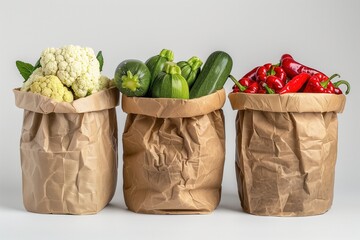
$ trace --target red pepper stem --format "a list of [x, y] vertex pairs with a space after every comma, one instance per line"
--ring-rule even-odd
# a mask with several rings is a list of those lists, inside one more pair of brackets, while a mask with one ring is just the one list
[[268, 72], [268, 76], [271, 75], [269, 76], [274, 75], [276, 74], [275, 69], [276, 67], [280, 67], [281, 62], [280, 64], [280, 62], [276, 64], [273, 64]]
[[326, 89], [329, 83], [332, 79], [336, 77], [340, 77], [340, 75], [338, 74], [333, 74], [333, 75], [329, 77], [326, 81], [322, 82], [320, 82], [321, 86]]
[[345, 93], [346, 95], [350, 93], [350, 83], [348, 81], [344, 80], [340, 80], [332, 84], [337, 88], [342, 84], [345, 84], [347, 87], [347, 89]]
[[229, 77], [239, 89], [242, 93], [243, 92], [248, 88], [244, 86], [239, 83], [236, 79], [234, 79], [236, 78], [231, 75], [229, 75]]
[[272, 66], [269, 71], [268, 74], [268, 76], [275, 75], [275, 70], [274, 70], [276, 66], [277, 65], [272, 65]]
[[275, 93], [274, 90], [269, 87], [268, 86], [265, 82], [262, 86], [265, 88], [268, 94], [274, 94]]

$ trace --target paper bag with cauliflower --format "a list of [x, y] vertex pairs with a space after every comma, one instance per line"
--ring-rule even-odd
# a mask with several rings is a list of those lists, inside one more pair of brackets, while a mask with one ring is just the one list
[[123, 136], [123, 173], [124, 183], [123, 187], [125, 202], [128, 208], [135, 212], [159, 214], [197, 214], [208, 213], [215, 209], [220, 201], [223, 170], [225, 154], [225, 142], [224, 117], [221, 109], [225, 101], [225, 91], [222, 90], [207, 96], [192, 100], [156, 98], [122, 97], [122, 107], [124, 112], [128, 113]]
[[24, 109], [24, 115], [20, 146], [23, 187], [23, 200], [25, 207], [28, 211], [41, 213], [76, 214], [92, 214], [99, 211], [108, 204], [114, 194], [117, 176], [117, 123], [115, 107], [119, 104], [119, 91], [115, 88], [111, 88], [111, 82], [108, 78], [101, 76], [102, 57], [97, 58], [92, 49], [69, 45], [62, 48], [49, 48], [44, 50], [36, 66], [18, 61], [17, 66], [25, 81], [22, 87], [14, 90], [15, 98], [17, 107]]
[[343, 111], [345, 103], [345, 95], [300, 93], [279, 95], [264, 95], [236, 93], [229, 96], [233, 109], [238, 111], [236, 121], [236, 170], [239, 194], [242, 207], [245, 212], [257, 215], [284, 216], [294, 216], [315, 215], [324, 213], [331, 207], [333, 196], [334, 179], [337, 154], [337, 113]]
[[115, 108], [118, 104], [119, 91], [115, 88], [111, 88], [81, 99], [76, 100], [71, 103], [58, 102], [40, 95], [22, 91], [14, 90], [17, 107], [24, 109], [24, 117], [20, 145], [24, 206], [28, 211], [40, 213], [75, 214], [91, 214], [99, 211], [108, 204], [114, 194], [117, 176], [117, 121]]

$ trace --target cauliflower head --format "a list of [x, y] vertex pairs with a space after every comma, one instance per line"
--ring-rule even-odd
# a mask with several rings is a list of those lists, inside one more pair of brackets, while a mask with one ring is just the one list
[[72, 89], [76, 97], [79, 98], [84, 97], [99, 90], [100, 67], [99, 63], [92, 48], [70, 45], [59, 48], [47, 48], [42, 52], [40, 61], [42, 74], [46, 76], [49, 75], [56, 75], [64, 85]]
[[53, 75], [46, 75], [48, 76], [44, 76], [38, 77], [30, 84], [29, 89], [31, 92], [40, 94], [44, 96], [48, 97], [60, 102], [72, 102], [74, 99], [72, 92], [68, 90], [57, 76]]

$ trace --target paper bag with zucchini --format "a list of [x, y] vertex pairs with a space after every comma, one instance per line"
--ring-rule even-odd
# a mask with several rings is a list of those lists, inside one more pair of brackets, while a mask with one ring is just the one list
[[117, 175], [117, 122], [115, 109], [119, 101], [119, 91], [115, 88], [111, 88], [81, 99], [76, 100], [70, 103], [64, 102], [57, 102], [49, 98], [29, 92], [14, 90], [15, 98], [17, 107], [24, 109], [24, 115], [20, 146], [23, 189], [23, 200], [25, 208], [29, 211], [41, 213], [76, 214], [92, 214], [97, 212], [107, 205], [112, 198], [115, 190]]
[[238, 183], [238, 189], [242, 207], [245, 212], [257, 215], [290, 216], [316, 215], [326, 212], [331, 206], [333, 198], [334, 177], [337, 154], [338, 128], [337, 113], [342, 112], [345, 104], [345, 95], [297, 93], [293, 94], [275, 95], [233, 93], [228, 96], [234, 110], [238, 110], [236, 121], [237, 134], [236, 139], [236, 171]]
[[196, 214], [208, 213], [215, 209], [220, 201], [223, 170], [225, 154], [225, 143], [224, 116], [221, 108], [224, 104], [226, 98], [224, 89], [210, 95], [196, 99], [186, 100], [182, 99], [129, 97], [122, 95], [122, 110], [127, 113], [127, 117], [123, 135], [123, 173], [124, 183], [123, 187], [125, 202], [129, 210], [136, 212], [159, 214]]

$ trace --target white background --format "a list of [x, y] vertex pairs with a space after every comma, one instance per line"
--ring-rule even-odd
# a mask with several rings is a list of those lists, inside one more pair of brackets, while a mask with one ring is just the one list
[[[179, 1], [151, 0], [113, 1], [78, 1], [72, 0], [52, 1], [46, 0], [21, 1], [14, 0], [0, 2], [0, 68], [1, 72], [0, 163], [0, 239], [120, 239], [319, 239], [360, 239], [359, 229], [360, 225], [359, 158], [359, 118], [360, 25], [360, 0], [312, 0], [292, 1], [280, 0], [262, 1], [258, 0], [244, 1], [235, 0]], [[217, 210], [211, 214], [202, 216], [162, 216], [137, 214], [127, 211], [122, 196], [122, 147], [119, 143], [119, 178], [117, 192], [110, 205], [98, 214], [87, 216], [47, 215], [26, 212], [22, 204], [19, 147], [23, 111], [15, 107], [12, 89], [21, 85], [22, 79], [15, 66], [15, 60], [20, 60], [35, 63], [43, 49], [50, 46], [59, 47], [68, 44], [75, 44], [92, 47], [95, 51], [102, 50], [105, 58], [104, 73], [112, 78], [117, 64], [128, 57], [144, 60], [165, 48], [173, 50], [177, 61], [196, 55], [205, 60], [210, 53], [216, 50], [226, 51], [232, 56], [234, 63], [232, 74], [240, 77], [255, 66], [268, 62], [277, 63], [282, 53], [290, 53], [299, 61], [321, 70], [327, 74], [338, 73], [352, 84], [352, 93], [348, 95], [345, 111], [339, 115], [339, 138], [334, 201], [332, 209], [324, 215], [312, 217], [286, 218], [253, 216], [242, 212], [237, 194], [234, 166], [235, 113], [231, 108], [228, 100], [225, 105], [227, 147], [223, 186], [223, 198]], [[125, 115], [119, 106], [117, 110], [120, 137], [123, 130]], [[229, 93], [232, 85], [230, 81], [224, 86]]]

